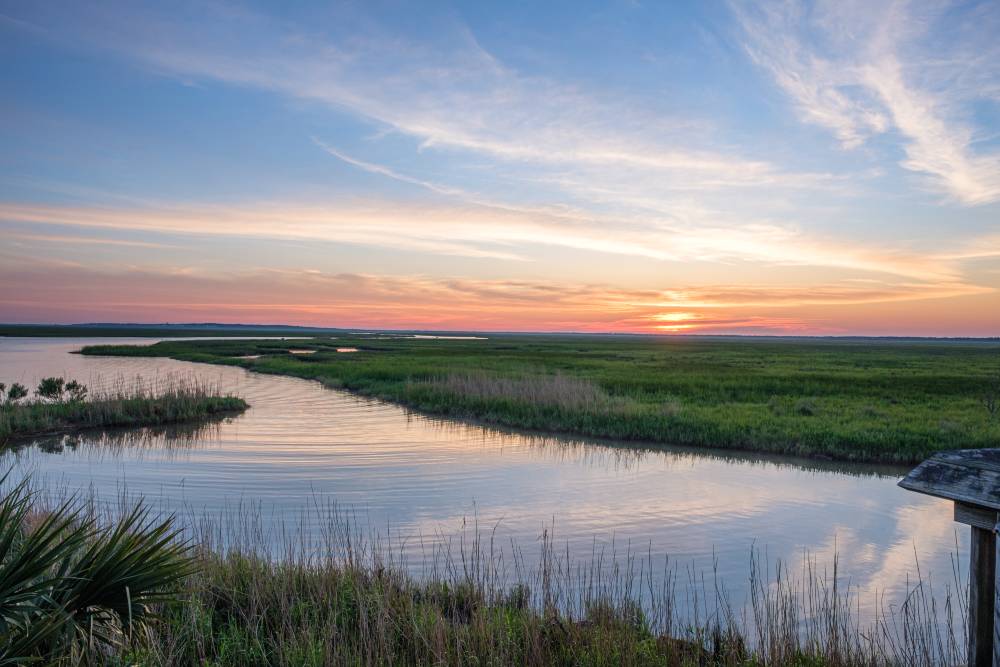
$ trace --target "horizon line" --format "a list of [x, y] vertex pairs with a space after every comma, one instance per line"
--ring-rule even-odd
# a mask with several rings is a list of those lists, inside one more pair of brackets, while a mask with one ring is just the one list
[[[153, 323], [131, 322], [24, 323], [0, 323], [0, 328], [29, 328], [33, 327], [84, 328], [111, 327], [134, 328], [212, 328], [217, 330], [229, 328], [284, 329], [295, 329], [311, 331], [332, 331], [358, 333], [426, 334], [536, 335], [609, 336], [621, 337], [628, 336], [663, 338], [693, 338], [806, 339], [824, 340], [828, 339], [962, 341], [1000, 341], [1000, 334], [989, 336], [925, 336], [901, 334], [889, 335], [842, 334], [780, 334], [722, 333], [618, 332], [614, 331], [536, 330], [527, 331], [470, 329], [389, 329], [369, 327], [353, 327], [319, 326], [287, 324], [200, 322], [157, 322]], [[1, 330], [0, 337], [8, 337]]]

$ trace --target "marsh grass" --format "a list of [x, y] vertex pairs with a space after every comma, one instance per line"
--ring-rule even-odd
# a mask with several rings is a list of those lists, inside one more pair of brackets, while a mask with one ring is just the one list
[[99, 387], [85, 400], [36, 400], [0, 404], [0, 444], [21, 437], [92, 428], [140, 426], [148, 426], [179, 423], [201, 419], [215, 415], [241, 412], [249, 406], [242, 399], [196, 377], [170, 376], [154, 380], [118, 378]]
[[[639, 337], [490, 335], [489, 340], [425, 340], [341, 334], [334, 339], [319, 338], [295, 342], [295, 348], [316, 350], [314, 355], [288, 355], [289, 342], [257, 340], [164, 342], [150, 346], [94, 346], [83, 349], [84, 354], [169, 357], [189, 361], [241, 366], [250, 370], [316, 380], [328, 386], [395, 402], [425, 413], [522, 429], [569, 433], [580, 436], [764, 452], [829, 459], [913, 464], [942, 449], [1000, 446], [1000, 426], [992, 389], [1000, 362], [1000, 342], [867, 341], [752, 339], [743, 340]], [[356, 347], [355, 354], [338, 354], [337, 347]]]
[[479, 534], [472, 541], [437, 545], [422, 577], [408, 575], [405, 561], [387, 541], [361, 542], [340, 530], [338, 542], [321, 556], [291, 548], [276, 559], [247, 544], [226, 550], [203, 540], [198, 560], [201, 570], [190, 578], [180, 601], [128, 658], [157, 664], [272, 665], [746, 665], [932, 665], [961, 663], [961, 627], [954, 622], [949, 595], [941, 610], [928, 584], [916, 582], [901, 607], [881, 610], [868, 624], [859, 620], [857, 598], [842, 586], [835, 564], [829, 573], [807, 558], [797, 578], [781, 565], [769, 570], [756, 552], [748, 555], [749, 599], [745, 606], [733, 608], [716, 574], [679, 570], [667, 560], [659, 567], [651, 554], [597, 552], [589, 563], [574, 562], [558, 550], [550, 532], [542, 536], [538, 564], [530, 567], [516, 551], [499, 548], [492, 533]]
[[583, 411], [595, 413], [620, 413], [625, 411], [628, 403], [624, 398], [610, 396], [591, 380], [570, 376], [558, 372], [552, 375], [534, 375], [518, 377], [497, 376], [484, 373], [450, 374], [430, 380], [411, 384], [410, 391], [423, 388], [469, 399], [490, 402], [514, 402], [529, 405], [551, 407], [566, 411]]
[[[108, 664], [191, 665], [674, 665], [936, 665], [961, 663], [964, 648], [963, 575], [955, 571], [955, 585], [941, 596], [918, 574], [900, 605], [878, 604], [873, 614], [861, 611], [861, 601], [834, 560], [827, 567], [806, 556], [797, 570], [769, 561], [757, 550], [747, 552], [747, 599], [733, 605], [717, 570], [699, 571], [645, 551], [596, 546], [589, 560], [572, 559], [548, 528], [531, 555], [471, 521], [468, 532], [421, 541], [419, 562], [413, 562], [413, 545], [388, 532], [360, 528], [350, 513], [317, 502], [301, 519], [321, 522], [323, 530], [308, 542], [293, 520], [282, 529], [265, 529], [260, 505], [241, 505], [216, 516], [182, 513], [173, 520], [193, 547], [194, 569], [174, 598], [152, 610], [160, 620], [134, 635], [125, 649], [86, 657], [92, 662]], [[79, 504], [87, 519], [110, 525], [135, 502], [122, 494], [116, 504], [89, 497]], [[65, 498], [52, 494], [44, 503], [66, 503]]]
[[[956, 567], [951, 584], [938, 592], [919, 570], [900, 601], [889, 603], [876, 594], [873, 608], [863, 602], [834, 557], [826, 565], [806, 554], [794, 569], [755, 550], [747, 551], [746, 596], [735, 604], [717, 570], [702, 571], [648, 551], [596, 545], [589, 559], [573, 559], [548, 527], [529, 553], [472, 520], [458, 534], [403, 539], [385, 529], [375, 530], [338, 506], [317, 501], [302, 511], [301, 520], [321, 525], [320, 532], [305, 531], [293, 519], [280, 528], [264, 520], [261, 504], [240, 504], [220, 514], [205, 515], [192, 508], [171, 516], [177, 543], [190, 546], [193, 569], [171, 596], [148, 609], [150, 621], [117, 649], [78, 653], [74, 664], [147, 665], [623, 665], [942, 665], [963, 663], [967, 577]], [[34, 494], [36, 519], [67, 505], [89, 526], [115, 525], [136, 508], [136, 499], [123, 491], [115, 498], [67, 496], [65, 491], [50, 489]]]

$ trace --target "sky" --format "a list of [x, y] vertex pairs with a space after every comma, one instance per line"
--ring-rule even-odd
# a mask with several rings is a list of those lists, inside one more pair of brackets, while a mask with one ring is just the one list
[[743, 2], [193, 3], [0, 2], [0, 321], [26, 323], [121, 322], [244, 322], [391, 329], [825, 335], [998, 336], [1000, 328], [1000, 4], [895, 1]]

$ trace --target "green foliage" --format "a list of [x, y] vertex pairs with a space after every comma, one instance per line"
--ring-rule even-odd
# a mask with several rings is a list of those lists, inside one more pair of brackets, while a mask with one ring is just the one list
[[1000, 411], [1000, 373], [997, 373], [990, 381], [983, 392], [982, 399], [983, 404], [987, 411], [991, 420], [996, 418]]
[[80, 383], [76, 380], [71, 380], [66, 384], [65, 389], [68, 396], [68, 400], [72, 402], [79, 402], [84, 401], [88, 393], [88, 389], [87, 386]]
[[800, 415], [810, 417], [818, 414], [819, 410], [815, 400], [811, 399], [801, 399], [795, 403], [795, 412]]
[[[74, 379], [67, 382], [63, 377], [48, 377], [41, 380], [35, 391], [35, 395], [42, 399], [55, 402], [66, 400], [77, 402], [85, 400], [88, 390], [86, 386]], [[16, 384], [11, 388], [20, 387], [19, 392], [22, 398], [27, 395], [27, 390], [20, 385]]]
[[13, 384], [7, 391], [7, 399], [0, 407], [0, 442], [19, 437], [77, 429], [136, 426], [151, 426], [196, 420], [243, 411], [249, 406], [241, 399], [231, 395], [226, 395], [196, 382], [175, 384], [160, 391], [154, 391], [138, 382], [133, 386], [121, 386], [88, 398], [88, 388], [75, 380], [66, 382], [61, 378], [45, 378], [36, 392], [41, 400], [17, 402], [28, 394], [20, 384]]
[[60, 377], [49, 377], [41, 380], [35, 391], [35, 395], [41, 398], [56, 401], [61, 400], [64, 391], [65, 380]]
[[109, 528], [74, 508], [71, 500], [38, 517], [32, 515], [33, 495], [23, 482], [6, 492], [0, 500], [0, 665], [60, 662], [123, 647], [140, 631], [145, 632], [156, 615], [154, 607], [169, 599], [184, 577], [194, 570], [188, 547], [180, 542], [170, 520], [152, 521], [147, 510], [139, 504]]
[[6, 396], [3, 401], [4, 405], [11, 405], [28, 396], [28, 389], [19, 383], [14, 383], [7, 389]]
[[[716, 589], [718, 613], [705, 615], [677, 603], [710, 593], [692, 579], [687, 590], [635, 586], [653, 566], [651, 559], [636, 571], [558, 560], [551, 541], [544, 542], [541, 562], [518, 570], [519, 584], [506, 583], [495, 574], [502, 569], [503, 557], [476, 540], [456, 552], [436, 553], [427, 579], [415, 579], [388, 562], [386, 548], [345, 538], [337, 546], [350, 556], [316, 555], [291, 548], [279, 562], [251, 546], [222, 555], [202, 544], [198, 572], [188, 579], [180, 601], [133, 651], [142, 664], [239, 666], [309, 665], [523, 665], [531, 667], [593, 665], [617, 666], [860, 665], [958, 664], [962, 631], [929, 600], [926, 582], [914, 582], [905, 603], [887, 609], [869, 624], [855, 617], [855, 597], [838, 590], [836, 564], [830, 580], [808, 565], [794, 584], [785, 574], [766, 575], [759, 561], [751, 556], [749, 600], [743, 614], [731, 608], [725, 594]], [[243, 516], [243, 525], [253, 525], [252, 517]]]
[[[257, 371], [313, 379], [330, 386], [401, 403], [428, 413], [507, 426], [614, 439], [738, 449], [847, 460], [913, 463], [940, 449], [1000, 446], [1000, 419], [990, 418], [990, 404], [1000, 413], [1000, 398], [990, 402], [1000, 342], [673, 338], [630, 336], [557, 336], [491, 335], [488, 340], [435, 340], [378, 336], [341, 335], [307, 340], [169, 341], [150, 346], [93, 346], [83, 353], [137, 356], [166, 356], [182, 360], [242, 366]], [[309, 356], [288, 354], [291, 347], [317, 351]], [[347, 346], [360, 349], [355, 353], [336, 353]]]
[[144, 652], [158, 664], [235, 666], [254, 665], [459, 665], [695, 665], [702, 652], [695, 644], [653, 636], [641, 611], [633, 604], [594, 603], [602, 609], [581, 619], [491, 598], [485, 589], [471, 582], [416, 582], [394, 571], [357, 569], [344, 565], [273, 564], [255, 557], [232, 556], [228, 558], [209, 556], [184, 593], [185, 607], [174, 611], [152, 636]]

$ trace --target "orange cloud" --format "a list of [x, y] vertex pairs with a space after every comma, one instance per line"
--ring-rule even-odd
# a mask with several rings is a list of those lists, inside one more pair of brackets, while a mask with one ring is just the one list
[[[291, 323], [343, 327], [458, 330], [689, 333], [864, 333], [887, 324], [878, 320], [887, 303], [873, 303], [878, 299], [905, 306], [911, 328], [922, 320], [925, 328], [937, 326], [937, 334], [958, 334], [969, 320], [1000, 331], [1000, 310], [996, 293], [969, 292], [968, 314], [943, 324], [936, 315], [942, 302], [931, 289], [923, 294], [906, 285], [896, 288], [880, 285], [872, 297], [863, 296], [863, 288], [829, 286], [795, 292], [778, 288], [770, 298], [768, 288], [690, 287], [666, 292], [581, 284], [552, 284], [532, 281], [439, 279], [422, 276], [388, 276], [269, 270], [210, 275], [189, 271], [103, 271], [66, 264], [54, 264], [43, 267], [18, 267], [0, 271], [0, 311], [6, 321], [202, 321]], [[850, 306], [851, 313], [861, 306], [878, 308], [846, 330], [832, 313]], [[668, 305], [684, 302], [683, 309]]]

